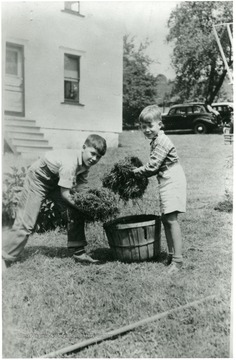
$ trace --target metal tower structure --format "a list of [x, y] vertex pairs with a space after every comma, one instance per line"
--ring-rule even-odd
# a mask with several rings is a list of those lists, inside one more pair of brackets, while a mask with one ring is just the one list
[[[232, 31], [233, 23], [223, 23], [221, 24], [213, 25], [213, 31], [219, 50], [226, 69], [227, 70], [227, 74], [230, 80], [230, 83], [233, 84], [233, 73], [229, 66], [225, 52], [222, 45], [222, 35], [224, 35], [226, 29], [227, 30], [228, 38], [229, 45], [232, 53], [233, 53], [233, 38]], [[219, 32], [221, 29], [221, 37], [220, 39]], [[223, 27], [223, 32], [222, 30]]]

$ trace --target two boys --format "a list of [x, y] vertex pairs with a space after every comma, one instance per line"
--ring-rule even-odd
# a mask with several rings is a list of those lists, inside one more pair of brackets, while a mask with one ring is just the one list
[[47, 152], [44, 156], [31, 165], [27, 173], [19, 202], [15, 220], [12, 228], [7, 239], [3, 241], [3, 245], [2, 256], [5, 263], [16, 261], [26, 245], [29, 235], [33, 232], [40, 210], [42, 201], [47, 197], [50, 198], [62, 208], [67, 208], [67, 213], [70, 219], [67, 230], [68, 236], [68, 247], [72, 252], [75, 260], [81, 262], [93, 263], [98, 262], [85, 253], [86, 240], [84, 230], [84, 221], [83, 214], [80, 213], [72, 199], [70, 192], [71, 188], [76, 186], [77, 191], [85, 191], [88, 187], [88, 175], [90, 167], [96, 164], [106, 152], [107, 147], [105, 139], [98, 135], [94, 134], [88, 136], [83, 145], [81, 150], [74, 150], [66, 149]]

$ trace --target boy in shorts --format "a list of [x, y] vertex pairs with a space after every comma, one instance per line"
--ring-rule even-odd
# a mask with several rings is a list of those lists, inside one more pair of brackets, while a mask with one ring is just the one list
[[181, 230], [178, 221], [178, 213], [182, 213], [186, 212], [186, 178], [182, 167], [179, 162], [179, 158], [175, 147], [171, 141], [160, 128], [163, 126], [161, 118], [161, 111], [157, 105], [150, 105], [143, 109], [139, 117], [140, 126], [142, 131], [146, 138], [151, 140], [151, 151], [149, 161], [146, 165], [133, 169], [135, 176], [145, 176], [147, 177], [156, 176], [159, 184], [160, 202], [163, 224], [167, 241], [168, 253], [167, 265], [171, 265], [167, 271], [171, 274], [177, 272], [181, 269], [183, 263], [182, 250], [182, 241]]

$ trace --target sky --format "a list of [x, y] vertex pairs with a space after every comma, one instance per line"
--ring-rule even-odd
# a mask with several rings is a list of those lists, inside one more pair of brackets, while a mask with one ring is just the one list
[[[175, 77], [175, 73], [173, 69], [170, 65], [171, 61], [170, 57], [172, 49], [171, 45], [166, 43], [166, 37], [168, 32], [167, 22], [171, 12], [181, 1], [144, 1], [99, 1], [99, 6], [101, 9], [100, 15], [102, 20], [111, 22], [112, 27], [119, 23], [120, 28], [123, 34], [121, 35], [130, 34], [130, 36], [134, 36], [138, 44], [148, 38], [151, 42], [147, 49], [147, 53], [156, 63], [152, 65], [151, 70], [154, 75], [161, 74], [166, 75], [168, 79], [172, 79]], [[86, 0], [87, 5], [90, 2], [91, 12], [94, 5], [94, 1], [91, 2]]]
[[137, 39], [143, 41], [148, 38], [152, 41], [147, 50], [150, 57], [159, 63], [152, 65], [152, 70], [155, 75], [160, 74], [166, 75], [170, 79], [174, 79], [175, 73], [171, 65], [171, 61], [170, 57], [172, 50], [172, 46], [166, 43], [166, 37], [168, 33], [167, 21], [168, 21], [171, 11], [176, 7], [179, 2], [165, 1], [146, 1], [134, 2], [130, 1], [125, 5], [127, 16], [124, 15], [125, 27], [125, 32], [135, 35]]

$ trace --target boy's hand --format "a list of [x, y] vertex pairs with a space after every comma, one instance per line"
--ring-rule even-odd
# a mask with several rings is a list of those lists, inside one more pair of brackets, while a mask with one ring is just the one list
[[134, 169], [132, 171], [135, 177], [137, 178], [141, 178], [143, 176], [139, 173], [138, 168]]

